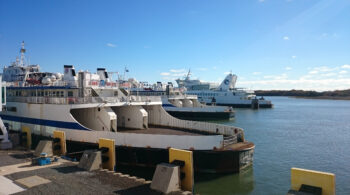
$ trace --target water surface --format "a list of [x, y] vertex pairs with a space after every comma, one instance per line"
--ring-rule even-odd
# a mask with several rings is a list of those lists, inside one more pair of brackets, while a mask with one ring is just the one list
[[202, 194], [286, 194], [290, 186], [290, 168], [295, 167], [322, 171], [331, 172], [336, 174], [336, 188], [337, 194], [350, 194], [350, 101], [344, 100], [328, 100], [302, 99], [283, 97], [267, 97], [274, 103], [274, 108], [270, 109], [250, 110], [252, 109], [236, 109], [236, 120], [226, 121], [218, 121], [219, 123], [241, 127], [245, 130], [245, 138], [255, 143], [254, 165], [239, 174], [219, 175], [206, 174], [196, 175], [195, 192]]

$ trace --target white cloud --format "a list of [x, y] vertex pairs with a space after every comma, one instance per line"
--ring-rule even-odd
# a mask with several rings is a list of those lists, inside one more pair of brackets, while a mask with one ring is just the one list
[[283, 39], [284, 40], [289, 40], [289, 37], [288, 36], [284, 36]]
[[288, 77], [286, 73], [284, 73], [280, 75], [267, 75], [262, 78], [276, 80], [286, 79]]
[[254, 72], [251, 74], [256, 75], [260, 75], [262, 73], [260, 72]]
[[318, 74], [318, 71], [314, 70], [313, 71], [309, 71], [309, 74]]
[[170, 69], [169, 71], [165, 72], [161, 72], [160, 75], [163, 76], [162, 79], [167, 81], [172, 80], [172, 81], [182, 77], [186, 76], [187, 72], [185, 69]]
[[186, 70], [184, 69], [170, 69], [170, 72], [177, 73], [182, 72], [186, 72]]
[[316, 38], [319, 39], [323, 40], [328, 39], [336, 39], [340, 36], [336, 33], [327, 33], [326, 32], [322, 33], [322, 34], [317, 36]]
[[[312, 67], [308, 68], [308, 73], [298, 78], [290, 78], [286, 73], [274, 75], [265, 75], [261, 78], [256, 78], [253, 80], [248, 79], [244, 80], [238, 80], [237, 85], [240, 87], [248, 87], [254, 89], [263, 89], [267, 90], [276, 89], [292, 89], [313, 90], [322, 91], [326, 90], [349, 89], [350, 87], [350, 64], [346, 64], [341, 66], [324, 66]], [[289, 68], [285, 67], [286, 71]]]
[[288, 70], [292, 70], [292, 67], [285, 67], [285, 70], [290, 71]]
[[294, 59], [298, 56], [293, 55], [292, 58]]
[[116, 44], [108, 43], [107, 42], [106, 46], [110, 47], [114, 47], [113, 48], [117, 46]]
[[320, 75], [320, 76], [327, 77], [331, 77], [337, 75], [337, 74], [333, 72], [328, 72], [330, 73], [325, 73]]
[[339, 67], [335, 67], [331, 68], [333, 67], [323, 66], [318, 66], [320, 67], [315, 67], [308, 69], [310, 70], [308, 74], [317, 74], [321, 73], [325, 74], [327, 72], [333, 72], [339, 69]]
[[216, 70], [218, 68], [215, 66], [213, 66], [212, 69]]
[[349, 89], [350, 83], [350, 78], [340, 78], [342, 79], [337, 78], [315, 79], [307, 79], [300, 77], [302, 78], [296, 79], [284, 79], [276, 80], [274, 79], [268, 80], [238, 81], [237, 84], [243, 87], [251, 87], [254, 89], [293, 89], [314, 90], [320, 91], [325, 90], [348, 89]]
[[227, 75], [231, 73], [232, 72], [225, 72], [222, 74]]
[[350, 65], [346, 64], [342, 66], [341, 67], [341, 68], [346, 69], [350, 69]]
[[165, 76], [167, 76], [171, 74], [167, 72], [163, 72], [161, 73], [160, 74], [160, 75]]

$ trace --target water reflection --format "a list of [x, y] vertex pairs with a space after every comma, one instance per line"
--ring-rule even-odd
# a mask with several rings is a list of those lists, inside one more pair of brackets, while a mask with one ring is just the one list
[[195, 175], [195, 193], [202, 194], [200, 195], [207, 194], [219, 194], [223, 195], [230, 194], [250, 194], [253, 190], [255, 184], [253, 170], [252, 166], [243, 170], [237, 174], [208, 174], [200, 173]]

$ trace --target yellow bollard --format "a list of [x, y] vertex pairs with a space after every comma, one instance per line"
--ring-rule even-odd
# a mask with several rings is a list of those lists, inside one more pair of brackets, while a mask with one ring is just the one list
[[335, 174], [331, 173], [315, 171], [311, 170], [296, 168], [292, 168], [291, 171], [291, 189], [294, 190], [299, 190], [302, 184], [318, 187], [322, 188], [322, 195], [335, 195]]
[[107, 149], [107, 151], [102, 150], [101, 152], [102, 158], [102, 168], [111, 170], [112, 171], [113, 171], [116, 163], [115, 152], [115, 140], [111, 139], [107, 139], [101, 138], [99, 140], [99, 149], [104, 148], [102, 149]]
[[32, 140], [31, 135], [31, 131], [29, 127], [27, 126], [22, 126], [22, 133], [26, 133], [26, 137], [25, 141], [26, 139], [26, 144], [25, 146], [29, 149], [31, 149]]
[[181, 181], [181, 186], [182, 190], [190, 191], [193, 192], [194, 180], [193, 162], [193, 158], [192, 151], [183, 150], [171, 148], [169, 150], [169, 163], [171, 163], [175, 160], [185, 161], [185, 165], [182, 167], [181, 168], [181, 172], [185, 173], [185, 179], [184, 177]]
[[66, 146], [66, 139], [65, 132], [63, 131], [59, 131], [55, 130], [54, 132], [53, 130], [53, 139], [54, 137], [53, 144], [53, 151], [54, 155], [65, 155], [67, 151]]

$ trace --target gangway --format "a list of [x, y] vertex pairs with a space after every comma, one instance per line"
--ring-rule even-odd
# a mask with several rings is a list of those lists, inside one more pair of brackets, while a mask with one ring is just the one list
[[[0, 116], [0, 127], [1, 131], [0, 136], [0, 149], [8, 149], [12, 148], [12, 143], [9, 139], [8, 137], [8, 133], [7, 129], [2, 120]], [[1, 104], [0, 108], [0, 112], [2, 112], [3, 106], [7, 105], [6, 104], [6, 83], [4, 82], [2, 82], [2, 77], [0, 74], [0, 100]]]

